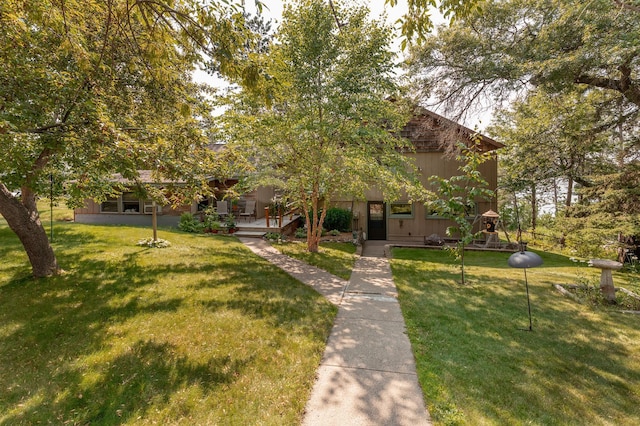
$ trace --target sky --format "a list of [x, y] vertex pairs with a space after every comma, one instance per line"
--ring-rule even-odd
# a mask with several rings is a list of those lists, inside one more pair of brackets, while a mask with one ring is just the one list
[[[404, 15], [407, 10], [407, 0], [398, 0], [397, 5], [393, 7], [385, 6], [385, 0], [350, 0], [350, 4], [368, 6], [371, 12], [371, 18], [378, 18], [386, 13], [386, 22], [391, 25], [394, 25], [396, 21]], [[274, 30], [276, 29], [282, 17], [283, 5], [288, 0], [261, 0], [265, 6], [262, 13], [266, 17], [275, 20]], [[478, 129], [483, 130], [490, 121], [492, 111], [481, 111], [478, 116], [473, 117], [466, 122], [462, 123], [473, 129]], [[196, 81], [205, 82], [216, 87], [225, 87], [228, 83], [221, 79], [212, 76], [203, 71], [195, 71], [194, 78]], [[398, 60], [402, 59], [402, 52], [400, 47], [401, 39], [399, 35], [391, 47], [398, 53]], [[245, 0], [245, 6], [248, 13], [252, 14], [256, 14], [256, 9], [254, 0]], [[445, 21], [435, 10], [432, 17], [436, 25]], [[434, 111], [441, 114], [444, 112], [434, 109]]]

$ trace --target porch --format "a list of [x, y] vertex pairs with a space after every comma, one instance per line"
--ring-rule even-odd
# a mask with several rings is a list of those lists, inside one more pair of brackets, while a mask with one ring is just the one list
[[241, 237], [249, 237], [260, 238], [269, 233], [286, 233], [293, 230], [297, 221], [300, 216], [296, 214], [291, 215], [283, 215], [280, 217], [261, 218], [248, 220], [240, 218], [236, 219], [236, 226], [238, 229], [234, 235]]

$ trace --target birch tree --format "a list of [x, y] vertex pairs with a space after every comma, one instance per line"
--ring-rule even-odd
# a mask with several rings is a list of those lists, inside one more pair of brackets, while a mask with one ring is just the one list
[[270, 184], [282, 189], [285, 198], [305, 213], [308, 251], [317, 252], [327, 206], [338, 198], [363, 198], [367, 189], [377, 185], [390, 200], [414, 184], [413, 167], [402, 153], [411, 150], [410, 144], [396, 135], [408, 118], [407, 111], [391, 99], [401, 94], [393, 76], [394, 55], [390, 50], [392, 30], [380, 22], [369, 20], [367, 8], [344, 6], [334, 1], [331, 6], [320, 0], [301, 0], [285, 7], [282, 24], [264, 64], [265, 74], [259, 94], [244, 92], [235, 97], [228, 114], [230, 144], [240, 148], [255, 167], [252, 179], [255, 184]]

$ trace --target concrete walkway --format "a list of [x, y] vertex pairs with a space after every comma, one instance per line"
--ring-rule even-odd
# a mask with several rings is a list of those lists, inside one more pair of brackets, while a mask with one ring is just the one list
[[272, 262], [299, 280], [313, 287], [338, 307], [338, 314], [328, 341], [311, 397], [307, 404], [303, 424], [307, 426], [356, 425], [431, 425], [416, 374], [415, 362], [407, 335], [388, 261], [384, 256], [384, 242], [366, 241], [362, 256], [357, 260], [349, 282], [342, 280], [326, 272], [281, 254], [260, 239], [240, 239], [254, 252]]

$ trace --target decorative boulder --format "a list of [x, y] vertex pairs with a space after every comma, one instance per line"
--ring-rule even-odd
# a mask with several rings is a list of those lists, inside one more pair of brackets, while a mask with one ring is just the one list
[[446, 243], [445, 242], [440, 236], [436, 234], [433, 234], [429, 236], [424, 238], [424, 244], [430, 246], [442, 246]]

